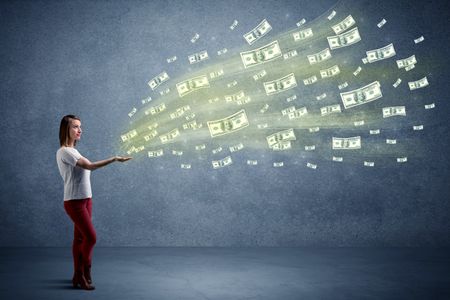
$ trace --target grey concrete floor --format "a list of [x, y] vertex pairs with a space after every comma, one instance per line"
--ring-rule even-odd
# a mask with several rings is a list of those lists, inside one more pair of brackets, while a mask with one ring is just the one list
[[56, 299], [60, 300], [81, 299], [156, 299], [160, 300], [177, 299], [234, 299], [275, 299], [279, 300], [300, 299], [450, 299], [450, 249], [446, 248], [105, 248], [95, 247], [92, 273], [96, 291], [87, 291], [71, 288], [72, 260], [70, 248], [0, 248], [0, 299]]

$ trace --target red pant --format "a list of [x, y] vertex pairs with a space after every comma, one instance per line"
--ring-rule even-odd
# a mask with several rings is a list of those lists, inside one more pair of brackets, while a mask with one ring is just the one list
[[74, 237], [72, 251], [73, 252], [74, 266], [75, 271], [79, 271], [83, 272], [84, 268], [91, 266], [93, 248], [96, 242], [96, 233], [92, 223], [92, 199], [90, 198], [79, 200], [74, 200], [64, 201], [64, 207], [66, 212], [70, 217], [74, 223]]

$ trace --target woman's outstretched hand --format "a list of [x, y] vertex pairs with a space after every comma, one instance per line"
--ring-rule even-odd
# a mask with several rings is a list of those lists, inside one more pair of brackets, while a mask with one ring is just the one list
[[131, 157], [127, 157], [115, 156], [115, 161], [124, 162], [129, 160], [133, 158]]

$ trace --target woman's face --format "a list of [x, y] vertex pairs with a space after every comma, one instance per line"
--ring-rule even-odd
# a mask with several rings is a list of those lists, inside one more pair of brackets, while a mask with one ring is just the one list
[[81, 122], [78, 120], [72, 119], [70, 123], [69, 134], [70, 140], [75, 141], [76, 141], [80, 140], [82, 131], [81, 126]]

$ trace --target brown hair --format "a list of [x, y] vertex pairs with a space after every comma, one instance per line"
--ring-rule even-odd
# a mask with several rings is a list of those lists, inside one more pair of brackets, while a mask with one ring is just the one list
[[[74, 115], [65, 115], [61, 120], [59, 134], [60, 146], [67, 146], [69, 141], [69, 135], [70, 125], [72, 120], [77, 120], [81, 121], [80, 118]], [[74, 142], [74, 147], [76, 144], [76, 139]]]

